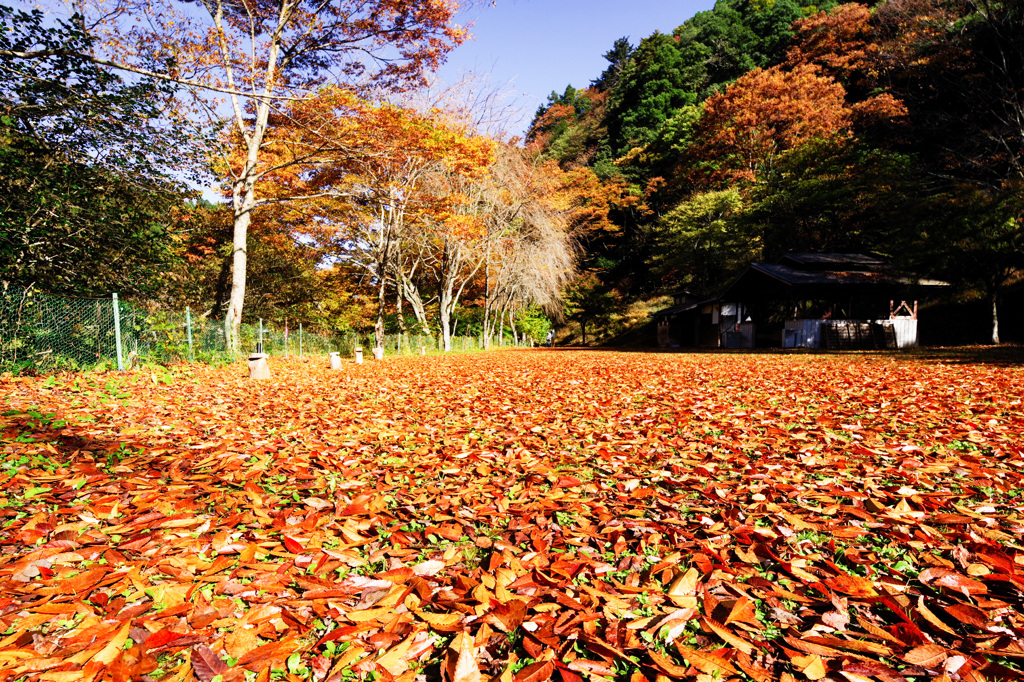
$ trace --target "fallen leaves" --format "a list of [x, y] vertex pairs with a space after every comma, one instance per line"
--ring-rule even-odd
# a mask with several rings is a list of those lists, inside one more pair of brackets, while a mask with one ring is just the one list
[[936, 363], [894, 356], [657, 355], [539, 351], [392, 360], [329, 371], [312, 361], [277, 362], [272, 383], [248, 383], [239, 368], [181, 368], [172, 391], [156, 390], [144, 375], [68, 375], [47, 379], [0, 379], [10, 409], [0, 425], [0, 678], [51, 680], [271, 679], [309, 680], [445, 678], [448, 682], [709, 679], [800, 680], [1017, 679], [1024, 656], [1024, 518], [1021, 513], [1024, 370], [1011, 366]]

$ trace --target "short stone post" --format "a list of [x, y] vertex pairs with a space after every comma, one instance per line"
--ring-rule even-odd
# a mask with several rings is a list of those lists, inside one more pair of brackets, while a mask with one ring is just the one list
[[372, 349], [373, 355], [375, 360], [382, 360], [384, 356], [384, 349], [380, 347], [375, 347]]
[[420, 352], [421, 356], [425, 356], [426, 354], [426, 346], [421, 346], [420, 348]]
[[355, 357], [355, 364], [363, 364], [363, 351], [362, 347], [355, 347], [354, 351]]
[[262, 353], [253, 353], [249, 355], [248, 362], [250, 374], [250, 379], [255, 380], [269, 380], [270, 376], [269, 367], [267, 362], [268, 354]]
[[341, 361], [339, 352], [329, 352], [330, 368], [333, 370], [337, 370], [341, 369]]

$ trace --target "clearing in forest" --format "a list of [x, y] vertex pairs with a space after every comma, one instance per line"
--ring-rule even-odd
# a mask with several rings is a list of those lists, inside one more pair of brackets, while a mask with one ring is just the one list
[[1024, 655], [1024, 563], [1022, 500], [1024, 369], [1018, 366], [899, 355], [656, 354], [539, 350], [376, 361], [329, 371], [326, 358], [274, 362], [270, 382], [249, 382], [243, 365], [0, 380], [4, 397], [0, 467], [0, 680], [395, 680], [652, 681], [669, 679], [862, 681], [1019, 679]]

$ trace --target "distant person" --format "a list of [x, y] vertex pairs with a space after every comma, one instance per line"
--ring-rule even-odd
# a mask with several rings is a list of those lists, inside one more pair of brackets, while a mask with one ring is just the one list
[[548, 347], [552, 347], [555, 336], [555, 332], [553, 330], [549, 330], [546, 337], [546, 344]]

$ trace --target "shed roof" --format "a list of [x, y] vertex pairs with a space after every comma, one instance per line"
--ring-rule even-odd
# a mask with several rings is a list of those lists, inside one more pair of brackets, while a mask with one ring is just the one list
[[873, 256], [865, 254], [825, 253], [789, 253], [782, 257], [780, 263], [792, 265], [802, 270], [869, 270], [881, 268], [892, 268], [885, 261]]
[[708, 304], [718, 301], [720, 299], [714, 298], [710, 298], [689, 303], [660, 310], [650, 314], [649, 317], [656, 318], [656, 317], [671, 316], [688, 312], [698, 309]]
[[949, 285], [943, 281], [919, 278], [903, 273], [881, 260], [872, 256], [857, 254], [823, 254], [787, 254], [780, 263], [768, 264], [754, 263], [722, 294], [722, 300], [734, 300], [800, 297], [827, 297], [831, 295], [868, 295], [875, 296], [914, 292], [920, 293]]

